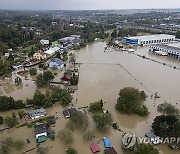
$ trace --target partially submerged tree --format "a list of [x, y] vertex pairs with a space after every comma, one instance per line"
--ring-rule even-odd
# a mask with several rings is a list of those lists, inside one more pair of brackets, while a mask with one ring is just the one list
[[161, 137], [178, 137], [180, 134], [180, 121], [176, 116], [172, 115], [159, 115], [161, 116], [156, 116], [152, 125], [153, 131], [154, 129], [155, 134]]
[[59, 131], [58, 136], [61, 142], [63, 142], [63, 143], [68, 145], [73, 143], [73, 136], [70, 132], [63, 130], [61, 131]]
[[37, 75], [37, 69], [36, 68], [33, 68], [29, 69], [30, 76], [31, 75]]
[[112, 117], [110, 113], [98, 113], [93, 115], [93, 119], [95, 123], [97, 128], [100, 130], [103, 130], [101, 129], [106, 130], [112, 125]]
[[166, 103], [159, 104], [157, 110], [158, 108], [158, 111], [165, 114], [178, 115], [179, 114], [179, 110], [174, 106], [172, 104], [168, 103], [164, 102]]
[[122, 89], [121, 89], [119, 93], [119, 96], [117, 100], [116, 109], [120, 112], [128, 114], [132, 114], [133, 113], [137, 114], [141, 116], [146, 116], [150, 113], [149, 112], [146, 106], [144, 105], [143, 104], [144, 98], [145, 100], [145, 96], [144, 92], [141, 92], [137, 89], [131, 87], [127, 87]]
[[0, 125], [3, 124], [4, 119], [2, 118], [4, 117], [0, 116]]
[[39, 74], [36, 78], [36, 83], [38, 87], [42, 87], [48, 85], [54, 78], [54, 76], [52, 72], [50, 71], [46, 71], [44, 72], [42, 73], [44, 74]]
[[87, 129], [88, 125], [89, 124], [87, 115], [79, 111], [75, 113], [75, 115], [74, 113], [72, 117], [70, 117], [70, 121], [67, 123], [67, 127], [71, 129], [76, 129], [84, 131]]
[[66, 151], [66, 154], [77, 154], [77, 151], [73, 148], [69, 147]]
[[85, 132], [83, 136], [84, 141], [90, 141], [95, 138], [95, 136], [93, 132], [88, 130], [88, 131]]
[[103, 104], [104, 104], [102, 100], [102, 98], [100, 101], [91, 103], [89, 106], [89, 110], [92, 112], [102, 112], [103, 110]]
[[139, 144], [138, 143], [137, 148], [136, 154], [159, 154], [159, 153], [158, 149], [153, 146], [154, 145], [148, 144]]

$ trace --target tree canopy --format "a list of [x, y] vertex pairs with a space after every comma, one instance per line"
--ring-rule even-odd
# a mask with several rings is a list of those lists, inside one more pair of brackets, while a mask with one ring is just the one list
[[145, 116], [149, 114], [147, 107], [144, 104], [143, 106], [143, 102], [145, 98], [144, 94], [144, 92], [142, 96], [142, 94], [139, 90], [131, 87], [126, 87], [122, 89], [121, 89], [119, 93], [119, 96], [117, 100], [116, 109], [120, 112], [128, 114], [132, 114], [133, 113], [137, 114], [141, 116]]
[[46, 71], [44, 72], [42, 73], [44, 74], [39, 74], [36, 78], [36, 83], [38, 87], [42, 87], [48, 85], [54, 78], [54, 76], [52, 72], [50, 71]]
[[137, 146], [137, 150], [136, 154], [159, 154], [159, 153], [158, 149], [153, 146], [154, 145], [148, 144], [138, 144]]
[[103, 103], [102, 98], [100, 101], [91, 103], [89, 106], [89, 110], [92, 112], [102, 112], [103, 110]]
[[152, 125], [153, 131], [154, 129], [155, 134], [161, 137], [178, 137], [180, 134], [180, 121], [176, 116], [172, 115], [159, 115], [161, 116], [156, 116]]
[[93, 119], [95, 123], [97, 128], [101, 130], [101, 129], [105, 130], [109, 128], [112, 124], [112, 117], [110, 113], [98, 113], [93, 115]]

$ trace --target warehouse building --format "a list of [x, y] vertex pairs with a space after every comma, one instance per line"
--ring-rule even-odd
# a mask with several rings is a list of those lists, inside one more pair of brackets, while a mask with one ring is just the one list
[[158, 44], [169, 43], [175, 41], [175, 36], [173, 35], [161, 34], [157, 34], [159, 35], [154, 35], [140, 36], [128, 37], [124, 38], [124, 42], [127, 44], [134, 45], [145, 45], [154, 44]]
[[155, 44], [157, 45], [152, 45], [150, 46], [151, 50], [151, 51], [156, 52], [157, 51], [161, 51], [165, 53], [167, 53], [168, 56], [171, 56], [175, 58], [180, 58], [180, 48], [167, 45], [161, 44]]

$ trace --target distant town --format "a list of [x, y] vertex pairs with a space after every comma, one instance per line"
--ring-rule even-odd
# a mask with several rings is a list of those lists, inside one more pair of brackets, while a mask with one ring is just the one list
[[29, 154], [82, 154], [86, 153], [113, 154], [180, 154], [180, 99], [179, 95], [180, 87], [180, 9], [144, 9], [142, 10], [113, 10], [61, 11], [16, 11], [0, 10], [0, 125], [0, 154]]

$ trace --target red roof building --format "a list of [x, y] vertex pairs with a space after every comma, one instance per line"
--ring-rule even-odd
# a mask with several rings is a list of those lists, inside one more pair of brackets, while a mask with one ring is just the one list
[[90, 146], [90, 148], [93, 153], [100, 152], [100, 148], [99, 147], [96, 143], [92, 143]]

